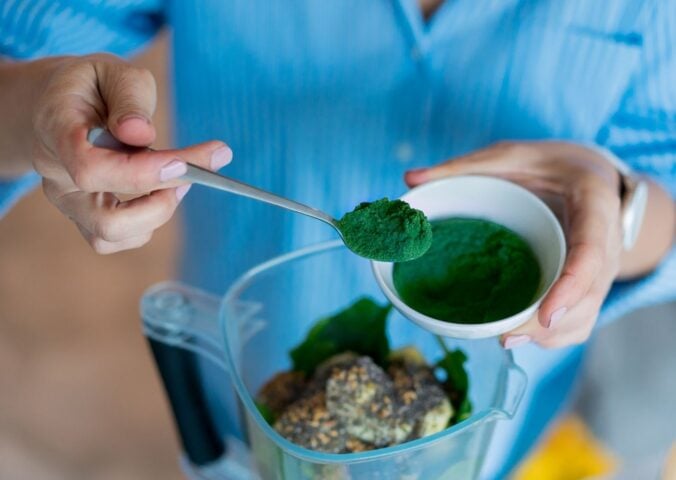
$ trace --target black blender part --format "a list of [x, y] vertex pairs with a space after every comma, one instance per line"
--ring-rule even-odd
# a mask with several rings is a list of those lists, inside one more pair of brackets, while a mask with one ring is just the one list
[[163, 325], [163, 319], [191, 321], [194, 316], [198, 316], [202, 307], [214, 309], [213, 300], [204, 296], [196, 301], [190, 301], [183, 293], [184, 288], [175, 284], [161, 284], [157, 286], [157, 292], [146, 294], [141, 304], [141, 311], [144, 333], [147, 338], [166, 393], [170, 403], [174, 420], [184, 453], [191, 464], [199, 468], [215, 462], [226, 453], [225, 443], [216, 430], [209, 410], [205, 391], [200, 380], [199, 365], [199, 356], [185, 346], [200, 340], [182, 337], [178, 337], [173, 341], [166, 341], [175, 333]]
[[221, 457], [225, 452], [225, 444], [214, 428], [208, 409], [204, 392], [198, 376], [197, 354], [174, 346], [167, 345], [151, 338], [147, 338], [172, 409], [174, 420], [184, 452], [191, 463], [198, 467], [212, 463]]

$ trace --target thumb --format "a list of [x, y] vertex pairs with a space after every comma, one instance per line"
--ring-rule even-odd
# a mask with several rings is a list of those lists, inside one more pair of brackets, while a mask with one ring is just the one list
[[140, 146], [149, 146], [154, 142], [156, 134], [151, 118], [156, 106], [156, 86], [154, 78], [150, 71], [121, 63], [106, 63], [98, 66], [97, 70], [100, 91], [108, 110], [108, 117], [107, 122], [108, 128], [116, 138], [127, 145]]

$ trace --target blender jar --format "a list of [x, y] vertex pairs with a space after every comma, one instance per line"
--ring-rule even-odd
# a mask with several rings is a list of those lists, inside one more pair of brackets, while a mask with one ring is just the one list
[[[326, 479], [472, 479], [479, 475], [496, 421], [512, 418], [525, 390], [526, 378], [522, 370], [513, 363], [511, 353], [501, 348], [497, 339], [469, 340], [444, 339], [449, 348], [460, 348], [466, 353], [473, 413], [470, 418], [439, 433], [399, 445], [360, 453], [331, 454], [308, 450], [284, 439], [264, 420], [254, 404], [255, 393], [273, 375], [290, 367], [289, 351], [303, 340], [308, 331], [317, 320], [340, 311], [360, 297], [367, 295], [383, 305], [386, 301], [373, 278], [369, 262], [351, 253], [338, 241], [305, 248], [271, 260], [248, 271], [233, 284], [222, 299], [177, 283], [159, 284], [148, 290], [141, 303], [144, 330], [151, 342], [174, 412], [187, 456], [183, 467], [199, 478]], [[244, 443], [230, 440], [227, 451], [219, 447], [214, 431], [208, 424], [208, 417], [194, 401], [195, 389], [188, 382], [171, 378], [174, 373], [186, 367], [195, 353], [213, 361], [223, 369], [223, 382], [211, 388], [235, 389], [238, 406], [227, 413], [241, 422]], [[443, 355], [434, 335], [405, 319], [393, 308], [388, 319], [388, 335], [393, 349], [409, 345], [415, 346], [431, 364]]]

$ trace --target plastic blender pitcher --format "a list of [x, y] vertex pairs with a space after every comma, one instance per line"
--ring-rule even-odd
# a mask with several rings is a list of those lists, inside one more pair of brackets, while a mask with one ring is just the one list
[[[273, 259], [250, 270], [232, 285], [222, 299], [176, 283], [154, 285], [143, 297], [141, 307], [145, 333], [149, 337], [172, 404], [186, 454], [184, 469], [197, 478], [328, 479], [473, 479], [479, 475], [496, 421], [513, 417], [525, 389], [525, 373], [513, 363], [511, 353], [500, 348], [497, 339], [471, 340], [444, 339], [449, 348], [460, 348], [466, 353], [473, 413], [470, 418], [439, 433], [399, 445], [360, 453], [331, 454], [308, 450], [290, 442], [278, 434], [261, 416], [254, 403], [256, 392], [273, 375], [290, 367], [289, 351], [303, 340], [311, 326], [319, 319], [340, 311], [362, 296], [369, 296], [381, 304], [387, 303], [373, 278], [369, 262], [351, 253], [338, 241], [310, 247]], [[223, 369], [223, 381], [211, 388], [235, 389], [238, 404], [228, 414], [240, 420], [244, 434], [243, 443], [232, 440], [222, 447], [208, 423], [208, 417], [196, 400], [197, 390], [193, 380], [170, 378], [192, 366], [189, 357], [195, 354], [209, 358]], [[443, 354], [433, 335], [405, 319], [393, 308], [388, 320], [388, 333], [392, 349], [413, 344], [431, 364]]]

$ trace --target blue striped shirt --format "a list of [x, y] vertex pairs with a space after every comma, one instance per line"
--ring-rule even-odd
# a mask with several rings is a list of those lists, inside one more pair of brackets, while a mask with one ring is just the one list
[[[172, 28], [172, 69], [176, 140], [180, 146], [215, 138], [227, 140], [236, 154], [227, 174], [338, 215], [364, 200], [403, 194], [402, 174], [409, 168], [429, 165], [504, 139], [556, 139], [594, 143], [609, 148], [637, 170], [652, 176], [676, 198], [676, 1], [661, 0], [447, 0], [427, 22], [422, 18], [416, 0], [301, 0], [290, 2], [263, 0], [128, 0], [120, 1], [68, 0], [37, 1], [5, 0], [0, 8], [0, 55], [21, 60], [63, 53], [83, 54], [102, 50], [129, 56], [164, 24]], [[330, 229], [311, 220], [254, 202], [195, 187], [184, 201], [185, 221], [181, 276], [190, 283], [219, 292], [247, 268], [278, 253], [332, 237]], [[642, 280], [616, 284], [604, 305], [602, 323], [637, 308], [676, 297], [676, 252], [672, 251], [657, 271]], [[522, 363], [535, 365], [529, 372], [533, 386], [571, 351], [547, 352], [528, 346], [516, 354]], [[330, 268], [337, 285], [349, 275], [336, 264]], [[7, 184], [0, 184], [0, 200], [9, 196]]]

